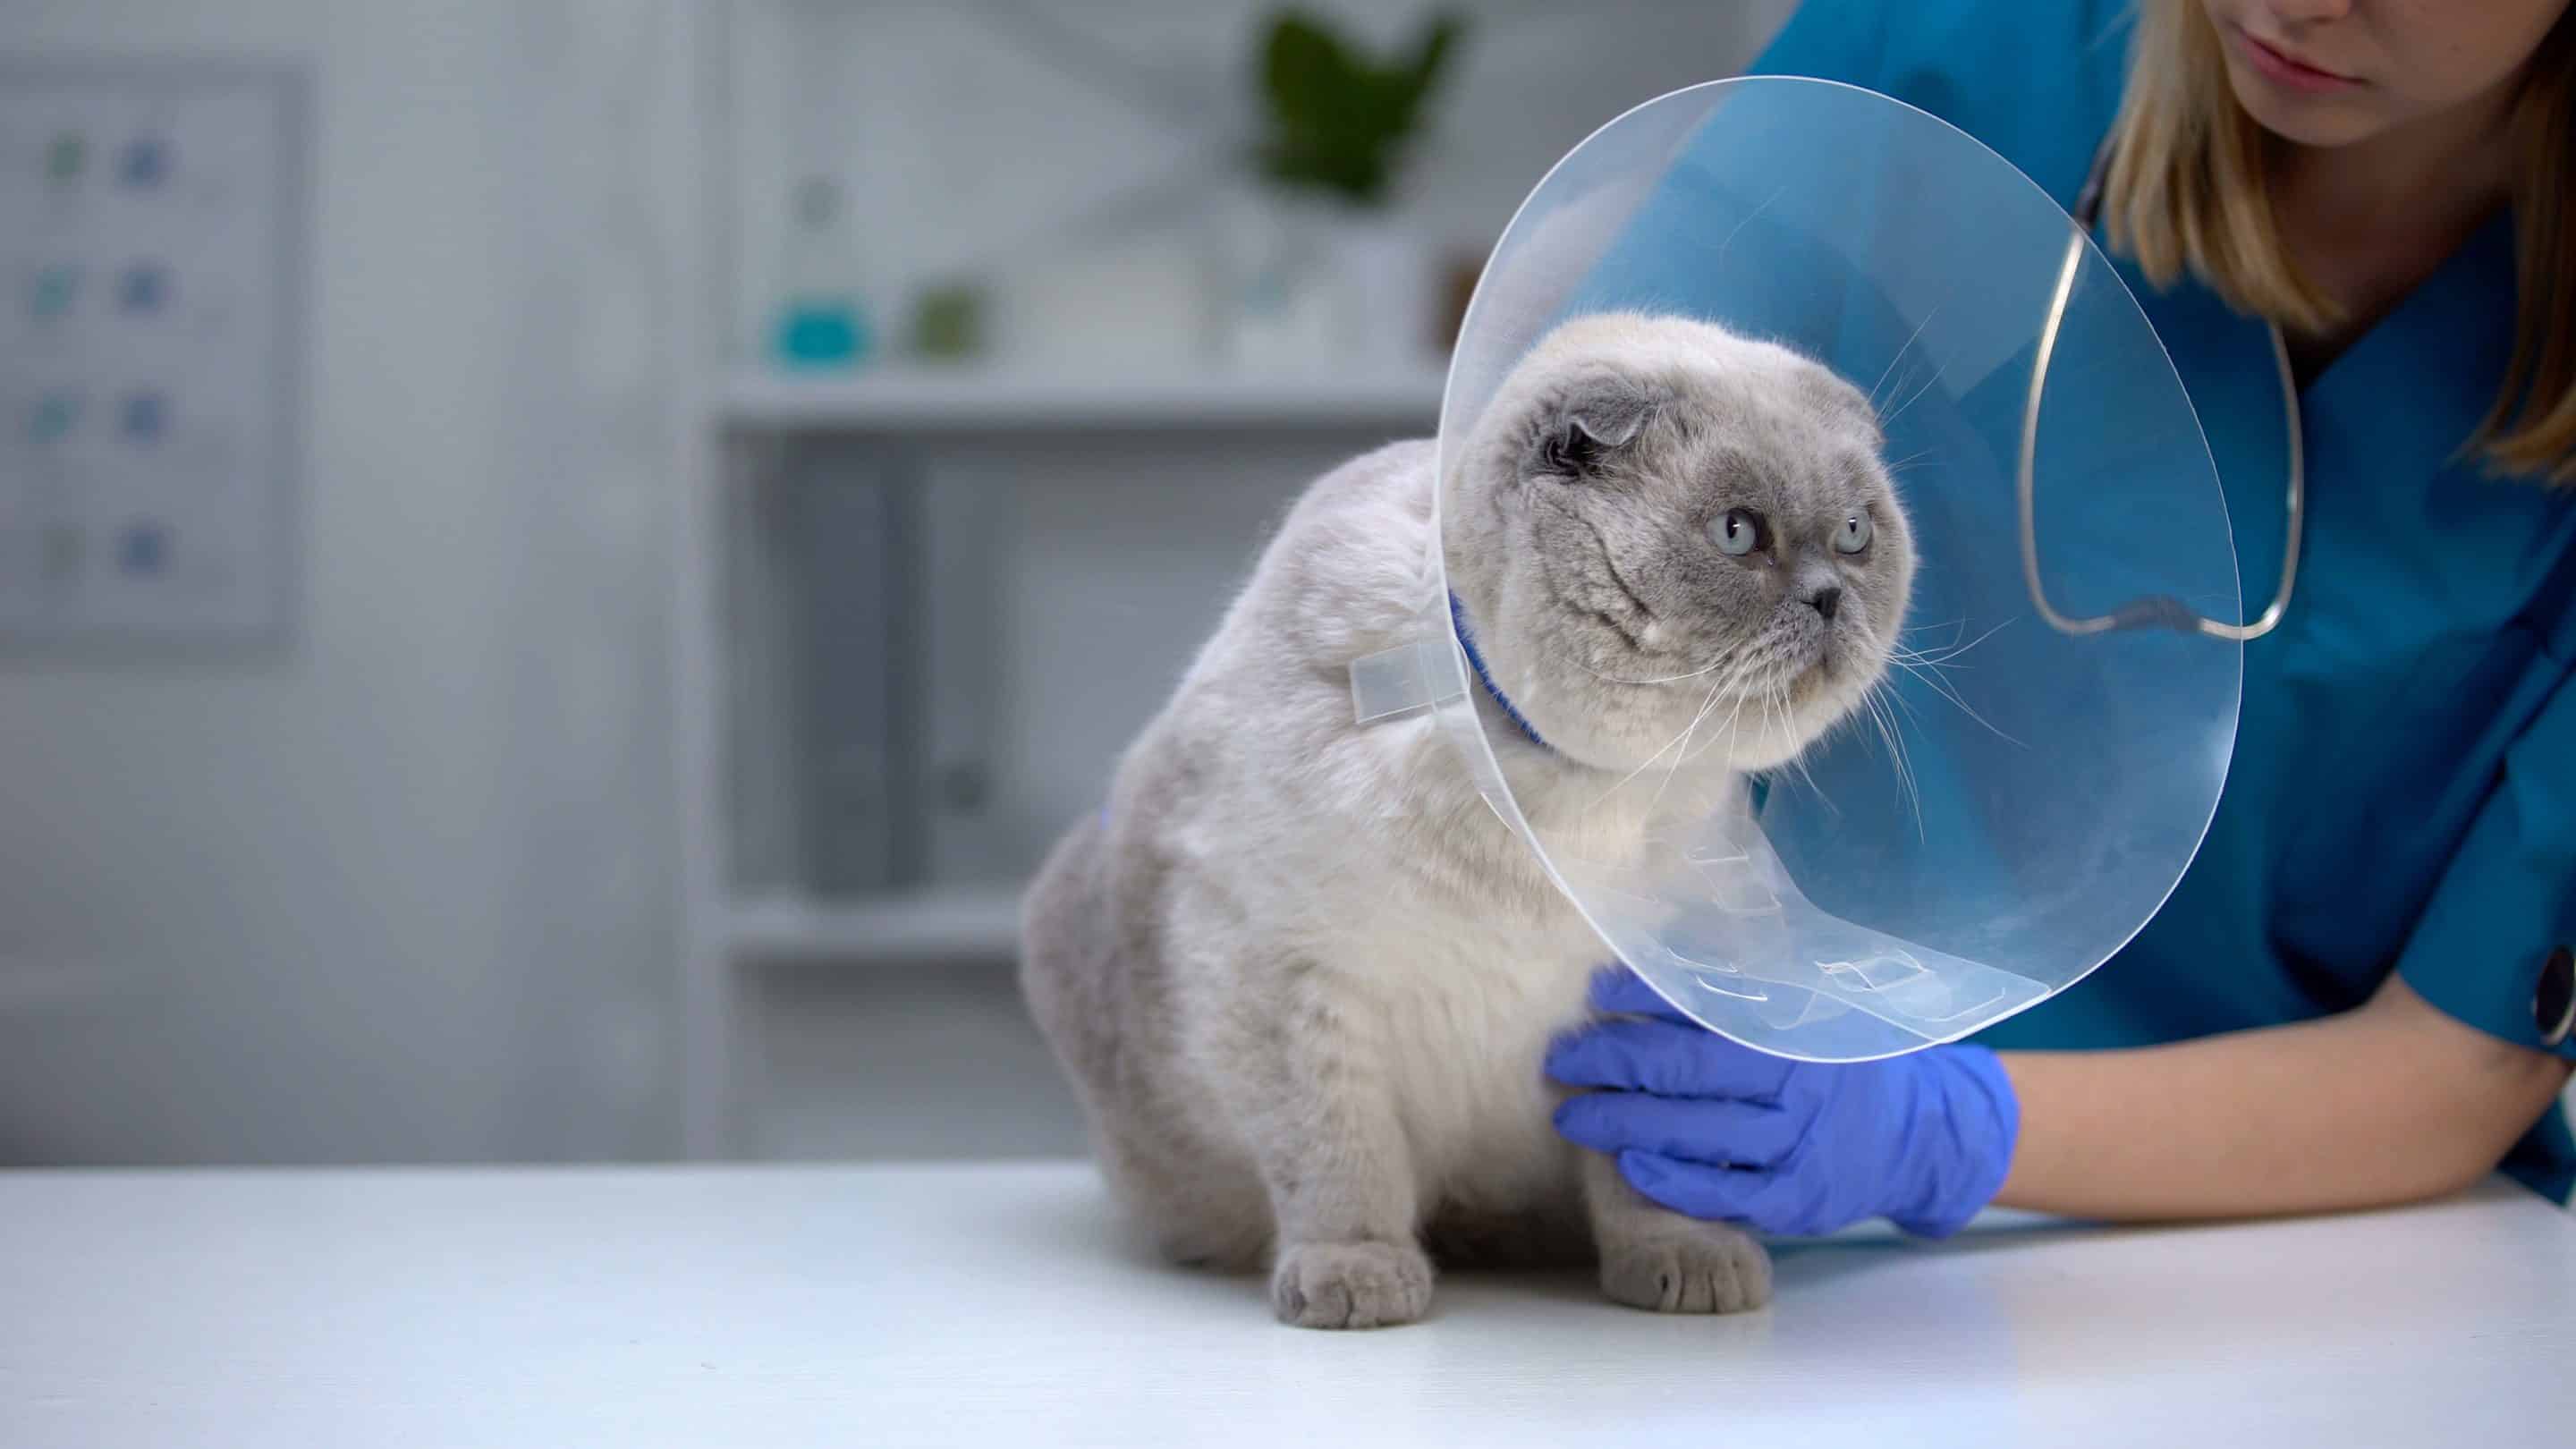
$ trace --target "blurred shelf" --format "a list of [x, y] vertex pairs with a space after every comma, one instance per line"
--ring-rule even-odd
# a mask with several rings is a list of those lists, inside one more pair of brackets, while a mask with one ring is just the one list
[[821, 902], [789, 894], [737, 898], [725, 914], [726, 952], [736, 961], [800, 962], [843, 961], [1009, 960], [1017, 954], [1021, 886], [996, 885], [937, 888], [872, 900]]
[[1428, 433], [1435, 426], [1447, 378], [1443, 368], [1426, 366], [1307, 373], [1206, 371], [1094, 376], [1026, 371], [889, 366], [840, 376], [801, 377], [766, 371], [739, 372], [728, 384], [719, 404], [723, 422], [736, 429], [876, 432], [1255, 427], [1357, 427], [1393, 425]]

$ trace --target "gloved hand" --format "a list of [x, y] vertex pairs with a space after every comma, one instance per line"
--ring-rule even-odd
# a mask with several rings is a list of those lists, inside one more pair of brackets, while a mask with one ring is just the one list
[[2011, 1084], [1993, 1052], [1974, 1046], [1940, 1046], [1870, 1063], [1799, 1063], [1746, 1048], [1691, 1022], [1623, 966], [1596, 976], [1591, 996], [1596, 1009], [1630, 1018], [1596, 1022], [1555, 1042], [1546, 1058], [1546, 1075], [1567, 1086], [1598, 1089], [1565, 1100], [1554, 1115], [1558, 1132], [1580, 1146], [1613, 1155], [1623, 1177], [1644, 1196], [1675, 1211], [1790, 1236], [1822, 1235], [1863, 1219], [1884, 1216], [1905, 1232], [1934, 1238], [1955, 1232], [1989, 1202], [2005, 1178], [2019, 1130], [2019, 1106]]

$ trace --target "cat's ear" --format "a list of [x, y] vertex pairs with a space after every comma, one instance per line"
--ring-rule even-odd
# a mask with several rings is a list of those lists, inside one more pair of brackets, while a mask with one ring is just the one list
[[1531, 462], [1535, 472], [1566, 478], [1598, 477], [1616, 453], [1632, 444], [1643, 430], [1653, 409], [1653, 399], [1642, 390], [1617, 387], [1588, 389], [1569, 399], [1540, 433]]

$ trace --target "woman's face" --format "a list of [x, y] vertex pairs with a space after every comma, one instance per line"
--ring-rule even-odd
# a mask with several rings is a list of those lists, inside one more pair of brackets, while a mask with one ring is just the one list
[[2571, 2], [2567, 0], [2201, 0], [2219, 35], [2235, 96], [2259, 124], [2291, 141], [2312, 146], [2342, 146], [2490, 97], [2515, 76]]

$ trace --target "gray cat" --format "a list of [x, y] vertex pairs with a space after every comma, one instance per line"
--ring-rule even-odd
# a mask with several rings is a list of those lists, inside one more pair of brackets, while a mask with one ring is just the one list
[[[1611, 1299], [1667, 1312], [1727, 1312], [1760, 1306], [1770, 1291], [1767, 1253], [1741, 1230], [1666, 1213], [1553, 1133], [1540, 1061], [1550, 1037], [1580, 1020], [1588, 980], [1608, 954], [1519, 840], [1486, 807], [1435, 721], [1421, 715], [1356, 726], [1347, 664], [1403, 640], [1424, 594], [1435, 453], [1412, 441], [1361, 456], [1311, 485], [1169, 702], [1122, 758], [1105, 809], [1057, 843], [1024, 905], [1022, 988], [1086, 1107], [1110, 1183], [1173, 1260], [1228, 1269], [1270, 1264], [1272, 1305], [1284, 1322], [1328, 1329], [1400, 1324], [1424, 1314], [1440, 1261], [1594, 1261]], [[1507, 379], [1440, 483], [1452, 588], [1481, 657], [1536, 739], [1476, 691], [1516, 799], [1550, 845], [1614, 866], [1669, 817], [1707, 811], [1740, 772], [1781, 764], [1852, 712], [1884, 672], [1908, 598], [1914, 554], [1868, 399], [1812, 360], [1699, 322], [1610, 313], [1554, 330]]]

